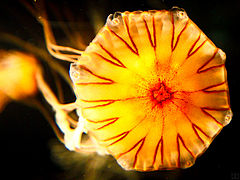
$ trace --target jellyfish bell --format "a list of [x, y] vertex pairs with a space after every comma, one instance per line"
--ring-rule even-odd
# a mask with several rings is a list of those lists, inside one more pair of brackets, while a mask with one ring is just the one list
[[[58, 110], [61, 105], [55, 105], [57, 123], [65, 136], [65, 144], [69, 150], [91, 150], [112, 155], [125, 170], [150, 171], [163, 169], [186, 168], [193, 165], [197, 157], [207, 149], [213, 139], [232, 118], [232, 113], [230, 108], [226, 69], [224, 65], [226, 57], [224, 52], [215, 46], [209, 39], [188, 17], [184, 10], [175, 7], [171, 10], [157, 10], [116, 13], [108, 17], [106, 24], [99, 32], [95, 38], [85, 51], [80, 51], [66, 47], [56, 45], [47, 20], [43, 20], [43, 24], [47, 46], [50, 53], [57, 58], [73, 62], [70, 69], [70, 74], [77, 99], [68, 110], [77, 109], [79, 120], [75, 129], [71, 129], [66, 117], [59, 115]], [[89, 144], [81, 144], [82, 132], [87, 134], [94, 140]], [[70, 55], [66, 52], [76, 53], [78, 57]]]
[[0, 84], [1, 102], [2, 106], [8, 102], [8, 101], [13, 100], [17, 101], [29, 97], [34, 96], [37, 92], [36, 74], [39, 68], [38, 65], [37, 60], [32, 55], [25, 53], [17, 51], [7, 51], [1, 50], [0, 53]]

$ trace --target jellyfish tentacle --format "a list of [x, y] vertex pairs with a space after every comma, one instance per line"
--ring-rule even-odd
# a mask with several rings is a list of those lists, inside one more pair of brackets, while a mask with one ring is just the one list
[[58, 59], [71, 62], [75, 62], [78, 61], [79, 58], [83, 52], [83, 51], [71, 47], [59, 46], [61, 45], [56, 45], [56, 41], [55, 39], [49, 23], [45, 15], [39, 19], [42, 24], [44, 32], [46, 44], [48, 50], [51, 55]]
[[40, 69], [36, 76], [37, 82], [39, 89], [42, 93], [47, 102], [51, 105], [55, 112], [56, 123], [64, 135], [64, 143], [66, 147], [70, 150], [80, 152], [94, 152], [98, 151], [98, 149], [96, 143], [92, 142], [82, 143], [81, 141], [83, 133], [87, 131], [85, 128], [85, 120], [80, 115], [78, 122], [77, 122], [68, 115], [68, 113], [76, 109], [77, 107], [75, 101], [74, 103], [64, 104], [59, 103], [58, 99], [57, 98], [51, 90], [50, 88], [44, 80]]
[[[36, 17], [38, 21], [42, 24], [44, 32], [46, 44], [48, 50], [51, 55], [56, 58], [62, 60], [72, 62], [76, 62], [79, 58], [83, 52], [83, 51], [69, 47], [62, 46], [56, 45], [56, 42], [52, 31], [50, 25], [48, 21], [47, 13], [45, 8], [44, 1], [40, 1], [36, 2], [35, 0], [35, 5], [36, 9], [31, 6], [30, 3], [29, 3], [24, 0], [20, 2], [29, 10], [29, 11], [32, 15]], [[63, 28], [63, 29], [68, 36], [70, 35], [68, 34], [70, 33], [66, 32], [66, 28]]]

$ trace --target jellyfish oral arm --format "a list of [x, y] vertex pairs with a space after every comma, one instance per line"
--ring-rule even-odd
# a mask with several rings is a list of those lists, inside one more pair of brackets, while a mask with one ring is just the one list
[[44, 32], [46, 44], [48, 50], [51, 55], [58, 59], [71, 62], [76, 62], [79, 58], [83, 52], [83, 51], [78, 50], [70, 47], [66, 47], [57, 45], [49, 23], [47, 19], [47, 18], [42, 17], [40, 20], [40, 21], [42, 24]]
[[43, 76], [40, 70], [39, 71], [36, 76], [37, 82], [39, 89], [48, 103], [52, 106], [53, 110], [55, 111], [56, 123], [64, 135], [64, 143], [65, 145], [69, 150], [81, 152], [96, 152], [97, 148], [96, 144], [92, 143], [94, 142], [89, 142], [85, 144], [81, 143], [81, 138], [83, 133], [86, 131], [84, 127], [84, 121], [81, 116], [80, 118], [79, 116], [79, 121], [77, 122], [71, 118], [68, 114], [70, 112], [76, 109], [76, 105], [75, 103], [63, 104], [60, 103], [50, 88], [44, 80]]

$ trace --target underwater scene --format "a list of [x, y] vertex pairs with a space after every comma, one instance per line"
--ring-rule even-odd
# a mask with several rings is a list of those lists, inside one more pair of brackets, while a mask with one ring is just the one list
[[0, 131], [2, 139], [1, 148], [2, 175], [10, 179], [21, 178], [25, 179], [88, 180], [103, 180], [186, 179], [240, 179], [239, 150], [239, 116], [238, 103], [240, 87], [238, 80], [238, 66], [239, 48], [237, 26], [239, 1], [225, 2], [214, 1], [142, 0], [137, 1], [83, 0], [78, 1], [68, 0], [14, 0], [2, 2], [0, 6]]

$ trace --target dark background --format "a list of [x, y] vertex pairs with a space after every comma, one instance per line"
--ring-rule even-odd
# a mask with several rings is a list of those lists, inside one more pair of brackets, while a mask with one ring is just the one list
[[[240, 1], [236, 0], [222, 1], [211, 0], [206, 1], [200, 0], [140, 0], [136, 1], [126, 0], [105, 0], [51, 1], [47, 2], [53, 5], [48, 7], [48, 11], [51, 15], [51, 7], [55, 7], [59, 12], [63, 13], [65, 9], [70, 9], [74, 15], [74, 18], [82, 24], [80, 28], [85, 38], [85, 43], [89, 43], [95, 36], [90, 20], [89, 15], [92, 9], [97, 9], [99, 12], [100, 19], [105, 20], [109, 14], [119, 11], [126, 11], [170, 8], [173, 6], [178, 6], [184, 8], [190, 17], [214, 43], [226, 53], [227, 57], [226, 66], [228, 74], [228, 79], [230, 91], [231, 105], [234, 116], [230, 124], [223, 129], [203, 155], [197, 159], [196, 164], [190, 168], [182, 170], [139, 173], [125, 172], [119, 168], [115, 174], [113, 168], [117, 165], [104, 166], [98, 179], [187, 179], [240, 179], [240, 156], [239, 111], [239, 95], [240, 89], [239, 76], [239, 53], [240, 49], [239, 40], [239, 13]], [[37, 110], [15, 102], [10, 104], [6, 107], [5, 111], [0, 114], [0, 161], [1, 165], [0, 172], [2, 177], [9, 176], [5, 179], [10, 179], [15, 176], [19, 178], [28, 179], [88, 179], [89, 174], [83, 171], [84, 167], [78, 172], [73, 172], [60, 163], [57, 163], [51, 152], [51, 147], [49, 141], [56, 138], [50, 126], [41, 114]], [[0, 8], [0, 36], [2, 36], [1, 32], [7, 32], [15, 35], [31, 43], [44, 48], [44, 41], [41, 26], [19, 1], [1, 1]], [[22, 49], [11, 44], [0, 42], [1, 49]], [[106, 175], [112, 173], [111, 177]], [[71, 94], [68, 98], [72, 99]], [[130, 173], [123, 176], [124, 173]]]

